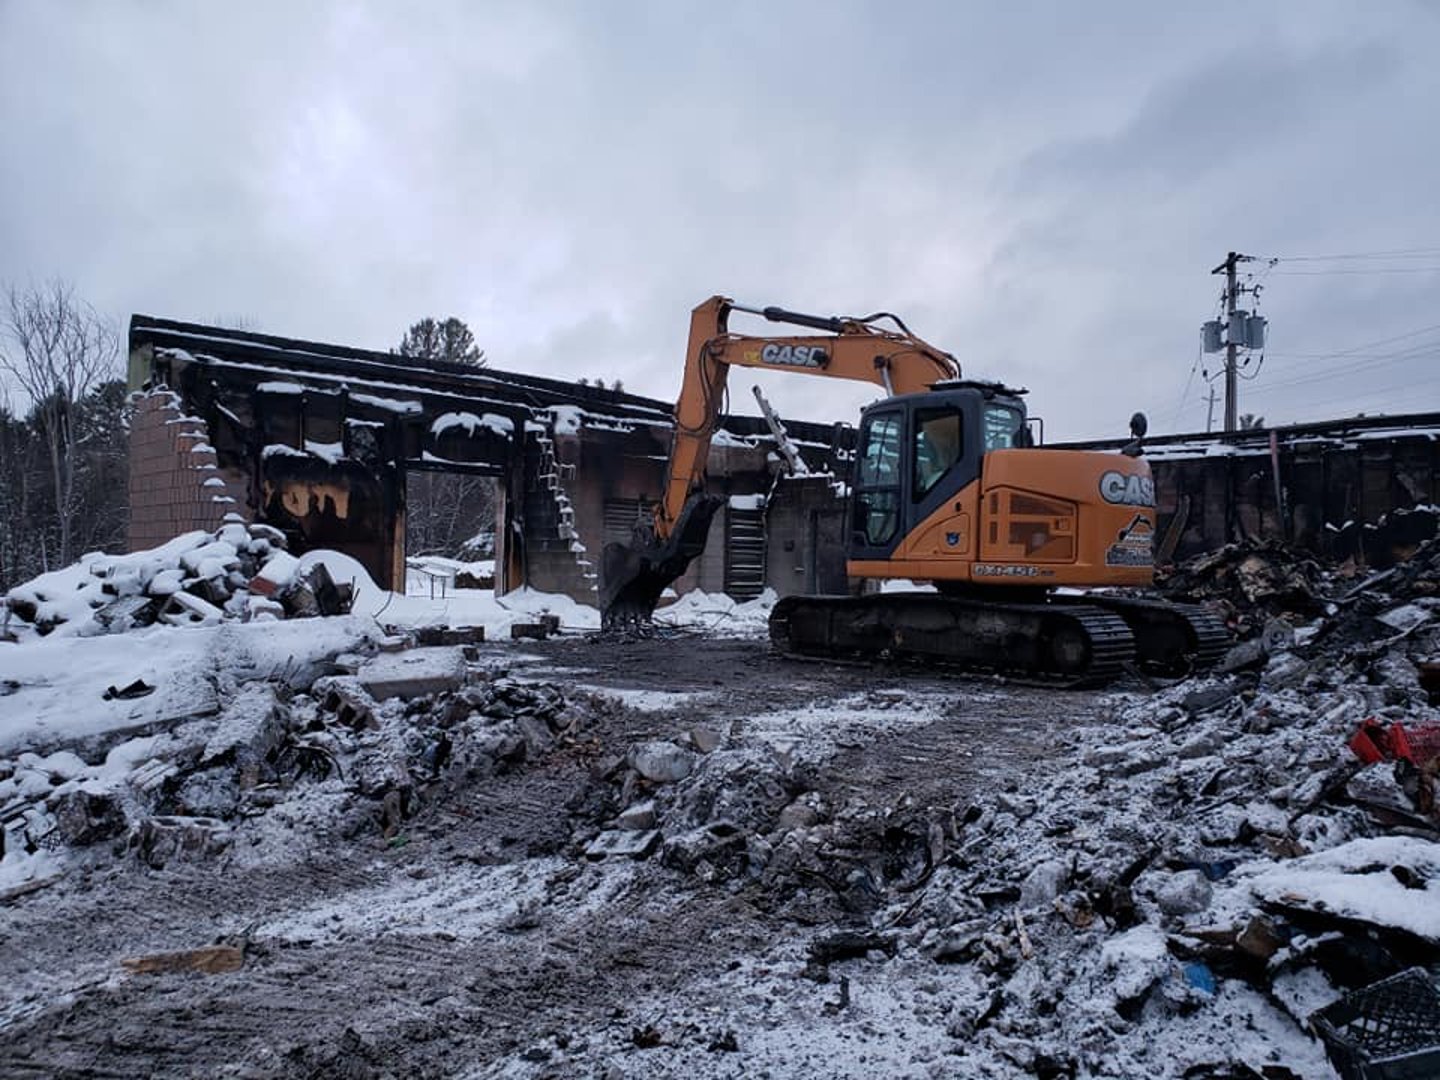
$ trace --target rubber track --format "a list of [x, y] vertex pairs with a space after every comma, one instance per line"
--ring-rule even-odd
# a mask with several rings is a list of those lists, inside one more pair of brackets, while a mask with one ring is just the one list
[[[860, 655], [873, 659], [913, 657], [968, 669], [995, 670], [1074, 685], [1104, 682], [1119, 676], [1135, 659], [1135, 638], [1122, 617], [1087, 605], [1017, 604], [994, 603], [922, 593], [894, 593], [867, 597], [788, 597], [779, 602], [770, 615], [771, 639], [783, 653], [805, 656], [820, 653]], [[1082, 632], [1089, 645], [1089, 664], [1081, 671], [1060, 671], [1045, 663], [1041, 641], [1063, 622]], [[825, 638], [796, 642], [796, 614], [811, 628], [824, 623]], [[1005, 655], [997, 656], [997, 636], [1016, 640], [1019, 647]], [[958, 630], [966, 621], [985, 625], [985, 631], [967, 639]], [[953, 644], [957, 637], [972, 647], [945, 651], [935, 647], [938, 640]], [[843, 618], [840, 634], [835, 627]]]

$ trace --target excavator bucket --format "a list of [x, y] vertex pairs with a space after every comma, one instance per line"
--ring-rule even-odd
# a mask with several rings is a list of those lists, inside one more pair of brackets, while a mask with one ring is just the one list
[[692, 495], [683, 509], [670, 536], [662, 541], [629, 545], [608, 543], [602, 551], [601, 592], [602, 628], [611, 629], [641, 625], [650, 622], [662, 592], [685, 572], [693, 558], [703, 550], [711, 520], [723, 499], [708, 495]]

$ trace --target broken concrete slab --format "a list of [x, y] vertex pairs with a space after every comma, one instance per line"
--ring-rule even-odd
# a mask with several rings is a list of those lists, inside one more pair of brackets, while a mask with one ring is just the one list
[[1022, 906], [1033, 907], [1049, 905], [1062, 891], [1072, 872], [1070, 862], [1066, 860], [1050, 860], [1037, 865], [1021, 883], [1019, 901]]
[[423, 647], [399, 653], [377, 655], [357, 672], [358, 683], [376, 702], [398, 697], [407, 700], [458, 689], [465, 679], [465, 658], [460, 647]]
[[[312, 685], [311, 692], [326, 711], [333, 713], [340, 724], [353, 729], [373, 729], [379, 726], [375, 714], [379, 704], [365, 689], [357, 678], [352, 676], [329, 676], [318, 680]], [[362, 661], [357, 664], [357, 670], [366, 662]]]
[[161, 869], [169, 862], [178, 859], [213, 856], [230, 847], [232, 834], [224, 822], [213, 818], [163, 815], [148, 818], [141, 822], [135, 834], [134, 842], [141, 860], [154, 869]]
[[630, 749], [629, 763], [643, 778], [655, 783], [673, 783], [688, 777], [694, 767], [695, 758], [694, 752], [671, 742], [657, 740], [638, 744]]
[[1198, 870], [1189, 870], [1170, 875], [1156, 890], [1156, 901], [1162, 912], [1176, 916], [1194, 914], [1205, 910], [1211, 902], [1212, 888], [1204, 873]]
[[1440, 946], [1440, 905], [1424, 902], [1440, 877], [1440, 847], [1431, 841], [1405, 836], [1385, 836], [1352, 840], [1332, 848], [1260, 870], [1248, 882], [1254, 895], [1274, 910], [1299, 914], [1321, 914], [1329, 918], [1406, 932], [1433, 945]]
[[199, 759], [200, 767], [212, 767], [218, 764], [233, 765], [237, 779], [243, 786], [252, 786], [260, 781], [267, 764], [283, 740], [288, 726], [286, 712], [279, 702], [275, 690], [269, 683], [252, 682], [243, 686], [225, 702], [214, 729], [209, 735]]
[[723, 741], [722, 734], [713, 728], [701, 725], [697, 725], [689, 730], [688, 737], [692, 746], [701, 754], [710, 754], [719, 748]]
[[646, 800], [626, 808], [617, 816], [616, 822], [619, 827], [626, 830], [645, 831], [654, 829], [657, 823], [656, 805], [654, 800]]
[[127, 829], [127, 821], [119, 799], [111, 792], [95, 792], [81, 788], [60, 796], [53, 809], [59, 834], [67, 843], [77, 846], [85, 846], [118, 836]]
[[96, 610], [94, 614], [95, 620], [113, 633], [136, 627], [151, 625], [156, 620], [159, 603], [155, 598], [142, 595], [133, 595], [120, 598]]
[[197, 596], [184, 592], [176, 592], [168, 596], [159, 614], [159, 619], [171, 625], [184, 626], [215, 625], [223, 620], [225, 614], [220, 608]]
[[596, 860], [613, 857], [646, 858], [654, 852], [661, 840], [661, 831], [653, 829], [641, 831], [622, 828], [601, 833], [586, 846], [584, 854], [589, 859]]

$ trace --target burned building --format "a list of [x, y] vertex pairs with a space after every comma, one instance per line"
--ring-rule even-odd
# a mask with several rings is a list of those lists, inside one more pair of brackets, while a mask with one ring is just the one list
[[[191, 528], [213, 528], [229, 512], [282, 529], [294, 551], [328, 547], [356, 557], [382, 587], [403, 583], [407, 475], [422, 471], [463, 472], [494, 478], [497, 488], [496, 587], [503, 592], [525, 585], [595, 603], [602, 545], [628, 541], [661, 492], [672, 429], [670, 404], [616, 390], [462, 364], [449, 364], [136, 315], [129, 326], [129, 384], [140, 394], [132, 426], [130, 548], [149, 548]], [[751, 597], [770, 587], [781, 593], [844, 589], [843, 501], [838, 494], [854, 434], [849, 429], [791, 422], [789, 434], [810, 474], [777, 482], [784, 470], [771, 429], [760, 419], [728, 417], [713, 442], [709, 462], [710, 490], [725, 498], [705, 554], [676, 586]]]
[[[129, 382], [139, 395], [132, 428], [130, 549], [152, 547], [187, 529], [212, 528], [229, 512], [280, 528], [294, 551], [328, 547], [355, 556], [382, 587], [400, 586], [405, 570], [406, 477], [425, 470], [492, 477], [496, 485], [496, 587], [501, 592], [524, 586], [596, 602], [601, 549], [611, 541], [628, 542], [661, 493], [672, 432], [671, 403], [595, 386], [462, 364], [451, 364], [136, 315], [129, 326]], [[1283, 540], [1330, 556], [1365, 555], [1367, 528], [1397, 508], [1436, 504], [1440, 413], [1211, 435], [1170, 436], [1148, 442], [1158, 505], [1156, 535], [1161, 559], [1177, 558], [1246, 538]], [[771, 427], [759, 418], [725, 417], [709, 451], [708, 484], [724, 500], [705, 551], [676, 586], [752, 598], [768, 586], [781, 595], [845, 591], [844, 538], [852, 428], [786, 422], [805, 468], [789, 469]], [[1071, 448], [1120, 449], [1118, 442], [1066, 444]]]

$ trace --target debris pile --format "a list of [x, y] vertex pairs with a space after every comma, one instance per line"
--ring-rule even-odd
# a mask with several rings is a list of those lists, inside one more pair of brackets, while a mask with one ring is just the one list
[[1171, 600], [1189, 603], [1204, 603], [1222, 610], [1231, 628], [1244, 638], [1259, 630], [1268, 619], [1283, 615], [1308, 620], [1324, 615], [1327, 574], [1319, 562], [1308, 554], [1274, 542], [1230, 544], [1220, 550], [1195, 557], [1178, 566], [1157, 568], [1155, 586]]
[[[555, 685], [519, 680], [468, 666], [459, 647], [337, 657], [332, 673], [296, 690], [280, 680], [255, 679], [228, 688], [218, 715], [184, 720], [157, 734], [127, 739], [123, 732], [76, 747], [42, 756], [28, 751], [0, 764], [0, 857], [13, 866], [28, 859], [26, 884], [46, 883], [62, 871], [61, 852], [111, 843], [117, 856], [128, 853], [153, 870], [180, 861], [211, 859], [231, 851], [237, 828], [246, 822], [262, 830], [268, 817], [294, 826], [303, 816], [313, 837], [393, 839], [437, 795], [512, 771], [578, 735], [584, 715]], [[0, 900], [9, 898], [0, 880]]]
[[63, 626], [68, 634], [89, 635], [118, 632], [159, 622], [175, 625], [212, 625], [226, 618], [257, 619], [343, 614], [349, 611], [353, 600], [353, 584], [334, 582], [323, 560], [300, 561], [285, 551], [284, 533], [267, 525], [246, 523], [233, 514], [215, 533], [189, 532], [155, 549], [126, 555], [89, 554], [70, 567], [46, 573], [6, 594], [0, 636], [14, 640], [22, 629], [46, 636]]
[[[595, 654], [596, 642], [527, 657], [460, 640], [416, 648], [396, 637], [369, 638], [279, 678], [248, 671], [217, 687], [217, 713], [0, 761], [0, 903], [45, 886], [65, 868], [109, 862], [137, 875], [205, 870], [240, 877], [300, 848], [322, 860], [386, 861], [404, 877], [389, 915], [473, 943], [486, 933], [511, 942], [474, 994], [523, 956], [577, 952], [564, 977], [617, 1004], [609, 1020], [575, 1020], [559, 1037], [543, 1017], [517, 1036], [537, 1074], [620, 1060], [646, 1076], [644, 1053], [663, 1046], [678, 1070], [723, 1051], [745, 1072], [758, 1045], [895, 1024], [912, 1058], [876, 1059], [872, 1073], [1021, 1077], [1150, 1076], [1186, 1079], [1327, 1077], [1327, 1046], [1314, 1037], [1343, 995], [1440, 959], [1440, 709], [1433, 703], [1440, 660], [1440, 549], [1422, 543], [1409, 560], [1360, 580], [1317, 571], [1284, 550], [1236, 549], [1192, 578], [1260, 631], [1211, 675], [1157, 687], [1136, 681], [1105, 698], [1061, 694], [1035, 714], [1024, 752], [995, 756], [990, 741], [1014, 688], [962, 680], [920, 704], [911, 690], [866, 688], [863, 725], [832, 695], [797, 719], [750, 704], [835, 673], [782, 670], [764, 693], [741, 697], [712, 676], [716, 641], [698, 642], [697, 680], [628, 698], [546, 680]], [[256, 939], [262, 949], [315, 938], [329, 907], [270, 920]], [[659, 969], [682, 957], [702, 972], [710, 996], [676, 991]], [[643, 667], [641, 646], [623, 642], [609, 658], [613, 672]], [[227, 625], [216, 637], [275, 636], [304, 627]], [[458, 895], [486, 883], [464, 912], [419, 898]], [[10, 885], [4, 867], [20, 858], [44, 871]], [[628, 946], [628, 933], [663, 935], [655, 953]], [[129, 640], [56, 643], [117, 648]], [[590, 963], [592, 945], [616, 962]], [[638, 984], [613, 972], [641, 968]]]
[[[1440, 647], [1440, 549], [1424, 544], [1410, 561], [1367, 581], [1344, 602], [1323, 599], [1333, 580], [1309, 560], [1281, 548], [1229, 549], [1188, 570], [1192, 598], [1227, 598], [1241, 618], [1264, 630], [1264, 648], [1226, 674], [1114, 697], [1115, 714], [1062, 733], [1065, 746], [1031, 776], [974, 805], [874, 804], [860, 796], [838, 801], [823, 768], [732, 737], [710, 747], [690, 737], [634, 745], [615, 772], [615, 812], [585, 849], [589, 858], [649, 858], [704, 887], [721, 887], [800, 925], [831, 927], [814, 935], [800, 974], [821, 981], [880, 979], [930, 963], [967, 986], [945, 1021], [961, 1056], [1045, 1075], [1308, 1076], [1325, 1067], [1311, 1016], [1342, 996], [1418, 964], [1440, 966], [1440, 816], [1435, 797], [1440, 764], [1440, 711], [1430, 704]], [[1290, 1025], [1309, 1057], [1279, 1059], [1239, 1034], [1217, 1042], [1217, 1030], [1253, 1023]]]

